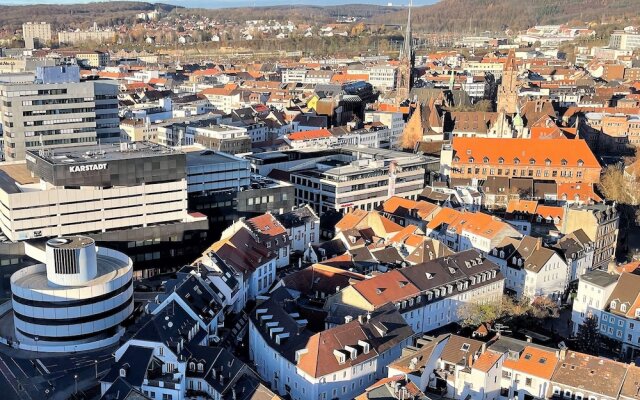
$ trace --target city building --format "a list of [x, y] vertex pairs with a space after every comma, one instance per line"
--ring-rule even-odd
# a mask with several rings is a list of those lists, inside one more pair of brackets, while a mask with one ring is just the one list
[[559, 303], [564, 295], [569, 283], [569, 267], [564, 259], [554, 250], [543, 246], [542, 239], [529, 236], [525, 236], [521, 239], [507, 238], [490, 252], [488, 256], [491, 260], [500, 266], [505, 279], [505, 288], [512, 293], [519, 299], [525, 297], [533, 301], [537, 297], [546, 297]]
[[414, 333], [393, 306], [382, 307], [373, 312], [345, 319], [341, 325], [316, 332], [309, 326], [319, 321], [308, 321], [301, 315], [295, 299], [285, 288], [279, 288], [272, 293], [268, 299], [260, 302], [250, 316], [249, 335], [249, 346], [250, 356], [261, 378], [268, 383], [275, 392], [296, 400], [311, 399], [353, 399], [371, 385], [386, 375], [386, 365], [401, 354], [401, 350], [411, 342]]
[[208, 223], [204, 215], [190, 213], [187, 208], [186, 154], [156, 144], [138, 142], [129, 144], [98, 145], [60, 149], [56, 152], [46, 151], [29, 151], [25, 162], [0, 166], [2, 178], [0, 188], [1, 207], [0, 228], [9, 240], [17, 241], [76, 234], [87, 234], [99, 243], [108, 242], [109, 246], [127, 254], [135, 260], [138, 268], [159, 270], [160, 266], [169, 267], [169, 263], [160, 264], [160, 257], [166, 257], [177, 263], [189, 262], [205, 248]]
[[323, 213], [329, 210], [345, 211], [352, 208], [372, 210], [378, 207], [390, 196], [397, 196], [416, 199], [424, 187], [428, 171], [433, 169], [437, 162], [435, 158], [387, 150], [344, 146], [338, 151], [351, 157], [334, 158], [324, 161], [318, 161], [313, 167], [305, 169], [299, 168], [290, 172], [290, 180], [296, 189], [296, 200], [298, 204], [308, 203], [316, 213]]
[[618, 239], [620, 215], [616, 208], [615, 204], [612, 205], [604, 203], [599, 204], [583, 205], [576, 204], [565, 208], [564, 222], [561, 226], [560, 233], [567, 234], [582, 229], [587, 236], [594, 244], [593, 269], [607, 269], [607, 266], [615, 255]]
[[462, 252], [377, 275], [347, 287], [329, 297], [325, 306], [325, 310], [338, 310], [345, 307], [350, 307], [370, 312], [389, 304], [393, 304], [415, 332], [428, 332], [460, 320], [457, 309], [467, 302], [496, 301], [504, 294], [504, 278], [498, 266], [483, 256], [476, 250], [468, 250]]
[[251, 138], [247, 133], [247, 129], [242, 127], [237, 127], [226, 125], [211, 125], [209, 126], [198, 126], [193, 128], [187, 127], [187, 130], [193, 129], [193, 133], [195, 138], [195, 142], [210, 149], [231, 154], [247, 153], [251, 151]]
[[[441, 173], [452, 179], [456, 178], [485, 180], [492, 176], [509, 178], [526, 177], [541, 180], [551, 180], [560, 183], [572, 183], [579, 182], [590, 184], [599, 182], [601, 167], [598, 161], [583, 139], [546, 139], [476, 138], [454, 137], [451, 144], [443, 145], [441, 164]], [[565, 150], [571, 148], [570, 152]]]
[[83, 63], [87, 66], [96, 68], [101, 67], [105, 67], [109, 63], [110, 59], [109, 53], [98, 51], [92, 51], [94, 52], [80, 53], [76, 53], [76, 59], [79, 63]]
[[62, 31], [58, 32], [58, 42], [62, 45], [75, 45], [89, 43], [109, 43], [114, 41], [116, 37], [116, 31], [80, 30], [76, 31]]
[[119, 139], [117, 86], [103, 81], [80, 81], [78, 66], [39, 67], [35, 79], [26, 79], [18, 83], [0, 82], [2, 118], [2, 124], [4, 132], [4, 154], [7, 161], [23, 160], [28, 150], [46, 149], [97, 144], [98, 140], [112, 141]]
[[640, 48], [640, 32], [636, 31], [618, 30], [611, 33], [609, 44], [609, 48], [613, 49], [624, 50], [630, 50], [632, 51]]
[[572, 315], [571, 319], [573, 323], [572, 328], [574, 334], [577, 333], [579, 326], [584, 324], [586, 318], [593, 317], [600, 321], [602, 312], [607, 305], [607, 302], [617, 283], [619, 276], [600, 270], [593, 270], [579, 277], [577, 293], [573, 303]]
[[301, 253], [311, 246], [320, 243], [320, 219], [309, 205], [302, 205], [296, 208], [274, 216], [286, 230], [291, 242], [291, 251]]
[[16, 340], [21, 348], [43, 352], [71, 352], [96, 349], [116, 343], [124, 332], [123, 323], [133, 313], [133, 262], [125, 254], [103, 247], [97, 248], [93, 239], [83, 236], [63, 236], [46, 241], [46, 249], [32, 252], [39, 254], [42, 263], [21, 269], [11, 276], [12, 303]]
[[48, 46], [52, 40], [51, 24], [44, 22], [37, 23], [35, 22], [25, 22], [22, 26], [23, 37], [26, 49], [34, 49]]

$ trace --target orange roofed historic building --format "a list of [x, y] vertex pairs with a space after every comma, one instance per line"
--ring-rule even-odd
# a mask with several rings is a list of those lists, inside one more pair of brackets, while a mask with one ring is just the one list
[[441, 172], [451, 178], [473, 178], [484, 180], [491, 176], [498, 176], [510, 178], [520, 177], [542, 180], [551, 180], [561, 183], [573, 183], [577, 182], [592, 183], [598, 182], [601, 170], [600, 164], [584, 140], [578, 139], [525, 139], [475, 138], [455, 137], [450, 145], [445, 145], [442, 152], [441, 161]]

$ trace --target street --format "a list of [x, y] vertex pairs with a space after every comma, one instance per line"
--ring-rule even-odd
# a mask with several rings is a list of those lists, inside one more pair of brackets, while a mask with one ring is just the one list
[[91, 352], [80, 353], [48, 354], [22, 351], [10, 348], [2, 347], [0, 351], [0, 387], [6, 388], [1, 396], [3, 400], [29, 400], [54, 399], [65, 400], [75, 392], [77, 382], [77, 390], [81, 391], [95, 384], [96, 372], [99, 377], [108, 371], [113, 362], [112, 352], [116, 349], [113, 347]]

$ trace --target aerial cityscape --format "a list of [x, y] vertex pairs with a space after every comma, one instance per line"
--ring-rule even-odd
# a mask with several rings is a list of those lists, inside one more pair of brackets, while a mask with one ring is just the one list
[[11, 1], [0, 7], [0, 400], [539, 400], [640, 400], [640, 0], [458, 0], [346, 3], [214, 1], [151, 3], [132, 1]]

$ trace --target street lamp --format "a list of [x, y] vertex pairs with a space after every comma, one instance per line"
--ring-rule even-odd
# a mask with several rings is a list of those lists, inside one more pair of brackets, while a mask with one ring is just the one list
[[34, 338], [36, 345], [36, 358], [38, 358], [38, 344], [39, 338], [40, 337], [36, 336]]
[[95, 367], [96, 379], [98, 378], [98, 360], [94, 360]]
[[74, 376], [75, 386], [75, 390], [74, 394], [77, 394], [77, 382], [78, 376], [76, 373]]

